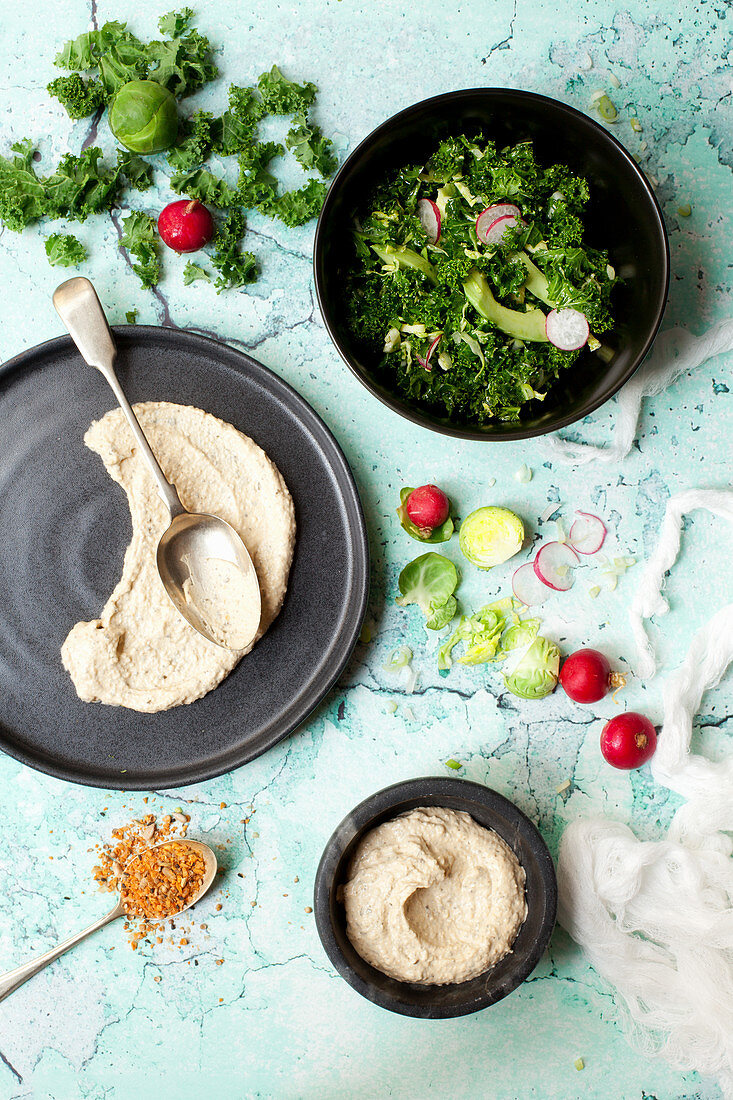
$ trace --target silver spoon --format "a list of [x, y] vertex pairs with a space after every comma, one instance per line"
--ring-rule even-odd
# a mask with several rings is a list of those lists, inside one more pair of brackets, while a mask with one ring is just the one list
[[[139, 448], [155, 480], [158, 492], [168, 510], [171, 522], [158, 543], [156, 559], [161, 580], [174, 606], [197, 631], [215, 644], [234, 650], [244, 649], [254, 640], [261, 619], [261, 594], [254, 565], [242, 539], [226, 521], [214, 515], [188, 512], [182, 505], [175, 487], [168, 482], [153, 453], [115, 374], [116, 345], [93, 285], [87, 278], [75, 277], [61, 284], [53, 294], [53, 303], [84, 360], [99, 370], [112, 389], [128, 421]], [[223, 605], [221, 592], [235, 589], [235, 598], [228, 604], [234, 615]]]
[[[64, 941], [41, 956], [0, 976], [0, 1002], [53, 961], [88, 936], [119, 917], [126, 915], [121, 894], [116, 906], [106, 915], [88, 927]], [[215, 855], [211, 848], [202, 842], [177, 837], [173, 837], [152, 846], [144, 851], [172, 843], [183, 844], [195, 850], [202, 856], [205, 866], [204, 877], [200, 888], [189, 904], [170, 917], [176, 917], [197, 903], [209, 889], [217, 872], [217, 863]], [[125, 865], [125, 872], [144, 853], [140, 852]]]

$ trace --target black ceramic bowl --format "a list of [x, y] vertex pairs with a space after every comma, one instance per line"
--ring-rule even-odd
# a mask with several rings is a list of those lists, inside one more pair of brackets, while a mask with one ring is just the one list
[[[318, 932], [324, 948], [337, 971], [356, 991], [379, 1006], [404, 1015], [428, 1019], [451, 1018], [473, 1013], [502, 999], [523, 982], [540, 960], [554, 927], [557, 902], [557, 887], [553, 863], [544, 841], [531, 821], [513, 803], [489, 788], [457, 778], [426, 777], [395, 784], [367, 798], [342, 821], [326, 845], [316, 874], [314, 907]], [[480, 825], [495, 830], [513, 850], [526, 874], [525, 890], [528, 913], [510, 953], [489, 970], [470, 981], [442, 986], [428, 986], [394, 980], [368, 964], [357, 952], [347, 937], [344, 907], [337, 897], [339, 886], [344, 882], [354, 849], [364, 834], [383, 822], [420, 806], [438, 806], [469, 813]]]
[[[664, 313], [669, 279], [669, 250], [662, 215], [649, 183], [628, 152], [599, 124], [569, 106], [538, 94], [512, 89], [491, 88], [456, 91], [425, 100], [393, 116], [366, 137], [347, 159], [333, 181], [319, 219], [314, 246], [315, 285], [325, 324], [340, 355], [366, 388], [391, 409], [414, 422], [447, 435], [479, 440], [513, 440], [545, 434], [575, 422], [601, 406], [631, 377], [649, 350]], [[607, 339], [615, 354], [608, 364], [586, 350], [552, 387], [543, 403], [535, 401], [519, 422], [496, 422], [484, 428], [457, 423], [421, 410], [385, 387], [373, 374], [346, 327], [342, 274], [351, 261], [352, 218], [375, 184], [386, 173], [405, 164], [425, 162], [441, 139], [451, 135], [481, 133], [501, 147], [531, 138], [540, 164], [563, 163], [589, 180], [591, 195], [586, 218], [586, 243], [609, 252], [611, 262], [625, 281], [614, 290], [613, 309], [616, 325]]]

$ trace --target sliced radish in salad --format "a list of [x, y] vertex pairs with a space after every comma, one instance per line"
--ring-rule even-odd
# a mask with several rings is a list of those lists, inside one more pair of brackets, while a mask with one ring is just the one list
[[594, 554], [600, 550], [604, 542], [607, 532], [607, 528], [601, 519], [594, 515], [577, 510], [576, 514], [579, 518], [575, 520], [571, 526], [568, 537], [570, 545], [580, 554], [589, 555]]
[[514, 596], [527, 606], [541, 605], [550, 595], [550, 588], [536, 575], [532, 561], [528, 562], [517, 569], [512, 578], [512, 588]]
[[428, 350], [426, 357], [416, 356], [417, 360], [423, 368], [429, 371], [431, 370], [430, 361], [434, 351], [439, 344], [442, 338], [442, 334], [439, 334], [432, 342]]
[[583, 313], [571, 308], [564, 308], [559, 310], [554, 309], [547, 315], [545, 327], [548, 341], [561, 350], [568, 351], [580, 349], [587, 342], [590, 330], [587, 319]]
[[520, 209], [513, 204], [506, 203], [504, 204], [494, 204], [484, 209], [478, 217], [476, 221], [476, 232], [479, 239], [484, 243], [492, 243], [487, 240], [486, 235], [488, 231], [500, 218], [507, 217], [512, 217], [517, 221], [521, 219]]
[[435, 202], [426, 198], [422, 198], [417, 205], [417, 211], [422, 226], [431, 244], [437, 244], [440, 237], [441, 229], [441, 216], [439, 208]]
[[567, 543], [551, 542], [542, 546], [536, 555], [532, 564], [536, 575], [547, 586], [557, 591], [565, 591], [571, 588], [574, 582], [573, 569], [579, 562], [578, 556], [573, 548]]
[[486, 228], [478, 238], [488, 245], [495, 245], [499, 244], [508, 230], [513, 228], [519, 223], [519, 219], [513, 214], [506, 214], [497, 218]]

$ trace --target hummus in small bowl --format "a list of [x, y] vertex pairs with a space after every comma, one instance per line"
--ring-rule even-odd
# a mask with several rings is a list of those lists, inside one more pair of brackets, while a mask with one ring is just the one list
[[314, 906], [318, 933], [328, 956], [340, 975], [363, 996], [390, 1011], [421, 1018], [448, 1018], [475, 1012], [505, 997], [532, 972], [547, 946], [555, 921], [557, 890], [553, 861], [536, 827], [516, 806], [491, 789], [461, 779], [428, 777], [397, 784], [367, 798], [342, 821], [326, 845], [316, 876]]

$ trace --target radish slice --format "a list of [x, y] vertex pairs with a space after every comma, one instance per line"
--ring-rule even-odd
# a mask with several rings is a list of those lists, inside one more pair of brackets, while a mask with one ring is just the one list
[[440, 237], [441, 229], [441, 218], [440, 211], [436, 203], [429, 199], [423, 198], [417, 203], [417, 211], [422, 226], [431, 244], [437, 244]]
[[429, 371], [433, 369], [429, 365], [432, 354], [442, 339], [442, 334], [439, 334], [432, 342], [424, 359], [420, 356], [416, 356], [417, 360], [423, 368]]
[[513, 204], [505, 203], [507, 204], [494, 204], [484, 209], [478, 217], [476, 221], [476, 232], [479, 239], [484, 243], [489, 243], [485, 235], [489, 229], [499, 218], [506, 217], [513, 217], [519, 221], [521, 217], [520, 209]]
[[550, 595], [550, 589], [535, 573], [533, 563], [528, 562], [517, 569], [512, 578], [512, 589], [515, 597], [527, 606], [542, 604]]
[[601, 519], [594, 515], [577, 510], [576, 515], [581, 518], [574, 521], [569, 532], [569, 542], [579, 554], [589, 555], [594, 554], [600, 550], [604, 542], [607, 532], [607, 528]]
[[495, 245], [500, 243], [508, 229], [514, 228], [519, 223], [519, 219], [513, 214], [506, 214], [497, 218], [483, 230], [479, 238], [484, 243], [488, 245]]
[[561, 350], [568, 351], [580, 349], [587, 341], [589, 334], [589, 326], [585, 314], [570, 307], [558, 310], [553, 309], [547, 316], [545, 327], [548, 341]]
[[573, 548], [567, 543], [551, 542], [542, 546], [536, 555], [532, 564], [536, 575], [547, 586], [557, 591], [565, 591], [571, 588], [574, 582], [573, 569], [579, 562], [578, 556]]

